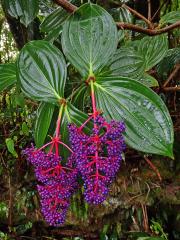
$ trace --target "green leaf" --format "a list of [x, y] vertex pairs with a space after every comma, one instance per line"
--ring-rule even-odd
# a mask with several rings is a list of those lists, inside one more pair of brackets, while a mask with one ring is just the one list
[[67, 70], [65, 61], [63, 56], [60, 50], [47, 41], [40, 40], [38, 41], [34, 41], [27, 43], [23, 49], [21, 50], [17, 64], [18, 68], [17, 75], [18, 75], [18, 79], [21, 84], [22, 91], [29, 97], [35, 100], [47, 102], [56, 103], [64, 96], [64, 89], [66, 78]]
[[62, 25], [67, 18], [71, 14], [69, 13], [62, 8], [60, 7], [56, 9], [46, 17], [42, 23], [41, 22], [40, 28], [42, 32], [44, 32], [48, 33], [48, 34], [45, 39], [52, 42], [57, 39], [62, 31]]
[[140, 55], [132, 48], [127, 48], [123, 47], [119, 49], [118, 49], [110, 61], [109, 65], [103, 69], [101, 75], [105, 75], [105, 76], [109, 75], [114, 76], [119, 76], [132, 77], [135, 79], [143, 75], [145, 70], [145, 67], [144, 58]]
[[12, 85], [16, 82], [16, 65], [13, 63], [9, 64], [0, 64], [0, 91], [2, 91], [8, 87]]
[[22, 125], [22, 131], [25, 136], [29, 136], [29, 129], [26, 122], [23, 122]]
[[159, 86], [159, 84], [157, 80], [153, 77], [150, 75], [146, 73], [143, 74], [143, 75], [138, 81], [145, 85], [145, 86], [150, 87], [155, 87]]
[[62, 31], [62, 26], [58, 29], [52, 30], [52, 31], [48, 33], [48, 34], [45, 38], [45, 40], [50, 42], [53, 43], [57, 38], [58, 40], [58, 38], [60, 35]]
[[61, 30], [62, 26], [62, 24], [67, 18], [70, 14], [65, 10], [60, 7], [59, 7], [47, 16], [42, 23], [41, 22], [40, 28], [42, 32], [47, 32], [47, 33], [51, 32], [55, 30]]
[[168, 13], [162, 17], [161, 17], [160, 21], [160, 25], [172, 24], [178, 22], [176, 21], [180, 21], [180, 11], [172, 11]]
[[27, 27], [34, 19], [37, 15], [39, 11], [39, 0], [2, 0], [3, 5], [4, 5], [6, 10], [11, 16], [16, 18], [20, 18], [21, 23], [25, 25]]
[[37, 112], [37, 116], [35, 126], [35, 133], [34, 137], [35, 139], [35, 143], [38, 148], [42, 146], [43, 145], [47, 135], [50, 125], [54, 111], [55, 107], [55, 105], [43, 102], [43, 103], [40, 104], [38, 109]]
[[14, 96], [14, 104], [17, 106], [21, 106], [19, 107], [24, 108], [25, 104], [25, 99], [23, 93], [22, 92], [20, 93], [17, 94], [17, 92]]
[[121, 7], [119, 8], [118, 9], [118, 15], [119, 13], [118, 21], [121, 22], [133, 23], [133, 17], [129, 10], [125, 8]]
[[150, 89], [142, 84], [138, 82], [128, 78], [118, 77], [98, 77], [94, 85], [95, 87], [95, 92], [98, 108], [102, 110], [106, 118], [110, 120], [111, 119], [121, 120], [125, 121], [126, 126], [126, 130], [125, 137], [127, 144], [137, 150], [144, 152], [151, 153], [168, 156], [173, 158], [173, 154], [172, 150], [174, 137], [173, 132], [173, 128], [172, 121], [166, 106], [159, 96]]
[[147, 71], [151, 69], [153, 67], [159, 62], [162, 60], [165, 55], [168, 49], [168, 40], [166, 35], [157, 35], [159, 36], [155, 36], [151, 37], [147, 36], [142, 39], [138, 42], [138, 50], [139, 54], [144, 57], [144, 61], [146, 65], [145, 70]]
[[[67, 109], [71, 122], [75, 123], [79, 128], [87, 119], [88, 117], [88, 115], [79, 110], [70, 103], [68, 101], [67, 105]], [[88, 124], [84, 127], [85, 132], [89, 131], [92, 126], [90, 123]]]
[[172, 48], [174, 49], [169, 49], [166, 54], [164, 58], [160, 61], [156, 67], [157, 72], [159, 76], [163, 77], [165, 79], [167, 78], [169, 73], [171, 72], [174, 67], [174, 65], [180, 63], [180, 48]]
[[62, 39], [62, 45], [64, 53], [73, 66], [79, 71], [84, 78], [88, 77], [89, 74], [96, 74], [106, 65], [110, 58], [114, 53], [117, 47], [117, 29], [115, 23], [112, 18], [111, 15], [98, 5], [88, 3], [81, 6], [74, 14], [69, 17], [63, 26]]
[[90, 96], [89, 95], [87, 92], [87, 87], [84, 83], [84, 85], [82, 84], [76, 91], [76, 92], [73, 97], [72, 100], [73, 105], [79, 108], [80, 110], [85, 111], [86, 106], [85, 103], [86, 98]]
[[9, 138], [5, 138], [7, 139], [5, 140], [8, 151], [15, 157], [19, 157], [18, 156], [14, 148], [14, 143], [13, 139]]

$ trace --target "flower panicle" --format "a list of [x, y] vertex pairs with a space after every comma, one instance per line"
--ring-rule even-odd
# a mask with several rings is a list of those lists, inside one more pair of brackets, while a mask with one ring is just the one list
[[74, 124], [69, 125], [70, 140], [72, 148], [75, 154], [75, 160], [78, 171], [80, 172], [83, 180], [84, 180], [85, 198], [88, 203], [99, 204], [103, 202], [106, 198], [108, 194], [109, 190], [109, 186], [119, 169], [122, 158], [122, 152], [124, 151], [125, 147], [124, 139], [122, 134], [125, 130], [125, 126], [123, 122], [116, 121], [112, 120], [109, 124], [101, 115], [97, 115], [93, 120], [94, 126], [90, 135], [88, 135], [83, 132], [81, 127], [79, 128]]

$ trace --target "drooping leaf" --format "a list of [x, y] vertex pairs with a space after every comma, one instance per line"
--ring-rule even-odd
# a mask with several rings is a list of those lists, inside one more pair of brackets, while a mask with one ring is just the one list
[[168, 111], [164, 103], [159, 96], [150, 89], [138, 82], [131, 79], [120, 77], [98, 77], [95, 83], [95, 91], [98, 107], [98, 108], [102, 110], [107, 119], [112, 119], [121, 120], [125, 121], [126, 127], [126, 132], [125, 137], [127, 144], [136, 149], [143, 152], [158, 154], [173, 157], [172, 146], [173, 148], [173, 127], [171, 119]]
[[177, 23], [175, 22], [180, 21], [180, 11], [172, 11], [168, 13], [162, 17], [161, 16], [160, 23], [161, 25], [170, 24]]
[[138, 78], [144, 74], [145, 70], [145, 65], [143, 57], [136, 52], [133, 48], [127, 48], [123, 47], [119, 49], [118, 49], [112, 58], [109, 62], [108, 66], [103, 69], [101, 74], [106, 76], [109, 75], [114, 76], [118, 76], [133, 77], [134, 79]]
[[81, 6], [74, 14], [69, 17], [63, 26], [62, 39], [62, 44], [64, 53], [68, 59], [73, 65], [81, 74], [83, 77], [87, 77], [90, 74], [96, 74], [105, 66], [109, 59], [114, 53], [116, 49], [117, 45], [117, 31], [115, 23], [109, 13], [99, 6], [94, 4], [89, 3]]
[[0, 91], [2, 91], [8, 87], [14, 84], [15, 82], [16, 84], [16, 65], [13, 63], [9, 63], [11, 64], [0, 64]]
[[138, 52], [144, 57], [144, 61], [146, 65], [146, 71], [150, 70], [153, 67], [159, 62], [162, 60], [166, 53], [168, 49], [168, 40], [166, 34], [164, 35], [160, 35], [151, 37], [147, 36], [142, 39], [138, 42]]
[[30, 42], [21, 50], [18, 61], [18, 69], [17, 73], [19, 82], [24, 93], [29, 97], [35, 100], [47, 102], [56, 103], [64, 96], [64, 89], [66, 78], [67, 69], [66, 68], [66, 64], [63, 56], [60, 50], [47, 41], [40, 40], [38, 41], [34, 41]]
[[45, 102], [41, 103], [37, 111], [37, 116], [35, 126], [35, 132], [34, 136], [35, 140], [35, 143], [38, 148], [42, 146], [46, 138], [50, 124], [51, 122], [55, 107], [55, 105], [48, 103], [43, 103]]
[[39, 0], [2, 0], [2, 2], [4, 5], [6, 10], [11, 16], [16, 18], [20, 18], [21, 23], [27, 26], [32, 22], [37, 15], [39, 10]]

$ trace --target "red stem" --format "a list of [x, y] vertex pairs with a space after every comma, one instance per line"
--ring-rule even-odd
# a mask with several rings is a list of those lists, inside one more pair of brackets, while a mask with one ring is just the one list
[[72, 153], [73, 153], [72, 149], [67, 145], [64, 143], [60, 141], [56, 142], [64, 146]]
[[[93, 110], [94, 124], [94, 128], [97, 129], [98, 127], [96, 123], [95, 122], [97, 114], [96, 103], [94, 91], [93, 81], [91, 79], [91, 92], [92, 106]], [[96, 192], [97, 191], [99, 176], [100, 176], [99, 172], [98, 163], [99, 156], [98, 155], [98, 141], [95, 141], [96, 148], [95, 159], [94, 159], [96, 167], [96, 172], [95, 174], [96, 182], [94, 191]], [[99, 138], [99, 137], [97, 134], [93, 137], [98, 138]]]
[[40, 148], [35, 151], [35, 153], [36, 153], [47, 147], [48, 145], [53, 144], [53, 141], [50, 142], [44, 145]]
[[85, 126], [93, 117], [93, 115], [92, 115], [80, 126], [79, 130], [81, 131]]
[[57, 120], [56, 131], [56, 136], [58, 139], [60, 131], [60, 130], [61, 116], [59, 116]]

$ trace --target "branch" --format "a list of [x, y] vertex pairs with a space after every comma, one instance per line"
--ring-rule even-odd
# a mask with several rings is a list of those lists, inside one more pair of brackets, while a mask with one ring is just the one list
[[148, 19], [151, 23], [151, 0], [147, 0], [148, 2]]
[[170, 91], [174, 92], [179, 91], [180, 91], [180, 86], [176, 86], [174, 87], [170, 87], [162, 88], [162, 90], [167, 92]]
[[156, 174], [158, 177], [161, 182], [162, 180], [162, 178], [160, 174], [158, 169], [157, 168], [148, 158], [149, 157], [144, 156], [145, 161], [146, 161]]
[[180, 68], [180, 64], [176, 64], [174, 69], [166, 81], [163, 85], [163, 88], [165, 88], [168, 84], [176, 75]]
[[148, 29], [141, 27], [140, 26], [128, 23], [121, 22], [117, 22], [116, 24], [118, 28], [124, 29], [131, 30], [151, 36], [159, 35], [164, 33], [169, 32], [169, 31], [174, 29], [180, 27], [180, 21], [177, 22], [161, 29]]
[[162, 4], [157, 10], [153, 16], [151, 20], [152, 22], [156, 17], [159, 12], [160, 12], [164, 5], [168, 3], [169, 1], [170, 0], [165, 0]]
[[[178, 22], [171, 25], [163, 28], [161, 29], [147, 29], [133, 24], [121, 22], [117, 22], [116, 24], [118, 28], [123, 29], [133, 30], [137, 32], [143, 33], [147, 35], [152, 36], [158, 35], [169, 31], [175, 28], [180, 27], [180, 21], [178, 21]], [[54, 2], [63, 8], [67, 11], [71, 13], [73, 13], [76, 9], [77, 11], [77, 7], [66, 0], [53, 0]], [[134, 10], [125, 5], [122, 5], [137, 16], [139, 17], [148, 23], [149, 27], [152, 28], [152, 23], [142, 15]]]
[[153, 25], [150, 20], [149, 20], [141, 14], [135, 10], [131, 8], [125, 4], [124, 4], [121, 6], [128, 10], [133, 14], [146, 22], [150, 29], [154, 28], [153, 27]]
[[70, 13], [73, 13], [76, 9], [77, 11], [77, 7], [69, 2], [65, 0], [54, 0], [55, 3], [63, 8]]

